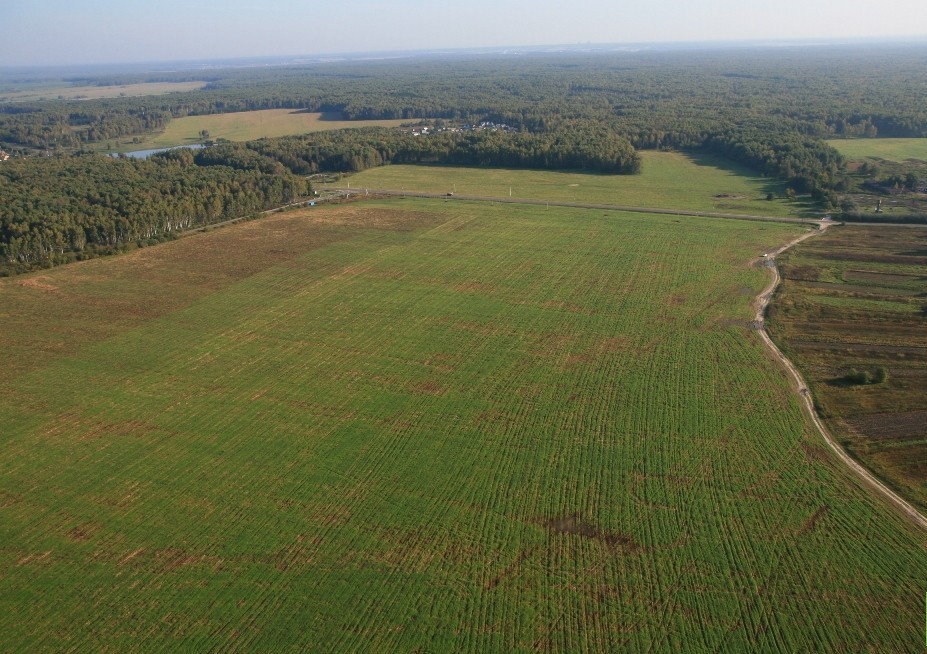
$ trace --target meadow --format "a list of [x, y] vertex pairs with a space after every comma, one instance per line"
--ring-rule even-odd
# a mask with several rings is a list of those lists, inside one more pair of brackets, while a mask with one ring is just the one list
[[57, 85], [45, 83], [20, 85], [13, 85], [0, 89], [0, 102], [20, 102], [50, 100], [99, 99], [127, 97], [154, 96], [180, 92], [194, 91], [205, 87], [208, 83], [199, 81], [189, 82], [158, 82], [103, 86], [95, 85], [78, 86], [71, 84], [63, 84]]
[[167, 147], [201, 142], [201, 130], [207, 130], [210, 139], [226, 139], [232, 141], [248, 141], [266, 137], [270, 138], [339, 129], [378, 126], [397, 126], [411, 122], [403, 119], [388, 120], [345, 121], [336, 113], [317, 113], [288, 109], [262, 110], [183, 117], [171, 120], [163, 132], [159, 134], [142, 136], [139, 143], [129, 141], [101, 143], [109, 151], [120, 152]]
[[826, 141], [850, 160], [873, 159], [879, 159], [896, 162], [903, 162], [909, 160], [927, 161], [927, 138], [867, 138], [865, 139], [838, 139]]
[[836, 463], [802, 414], [794, 392], [749, 328], [753, 299], [769, 278], [749, 261], [802, 232], [800, 227], [737, 221], [409, 199], [330, 206], [279, 214], [119, 256], [64, 266], [36, 275], [0, 280], [0, 396], [0, 628], [9, 651], [110, 649], [120, 651], [232, 650], [385, 651], [919, 651], [923, 642], [924, 539]]
[[[784, 350], [802, 369], [811, 386], [816, 403], [832, 431], [854, 455], [921, 508], [927, 508], [927, 344], [927, 235], [927, 228], [846, 226], [836, 228], [791, 250], [782, 258], [783, 284], [770, 312], [770, 328]], [[854, 369], [874, 374], [881, 367], [889, 372], [885, 383], [864, 385], [848, 383], [846, 376]]]
[[[392, 165], [369, 169], [340, 182], [361, 189], [405, 190], [485, 196], [518, 198], [625, 205], [637, 207], [679, 209], [776, 216], [810, 216], [811, 208], [801, 200], [785, 200], [785, 187], [781, 182], [762, 177], [722, 158], [706, 154], [686, 154], [674, 152], [641, 151], [642, 173], [637, 175], [616, 175], [509, 169]], [[775, 199], [765, 199], [771, 192]]]

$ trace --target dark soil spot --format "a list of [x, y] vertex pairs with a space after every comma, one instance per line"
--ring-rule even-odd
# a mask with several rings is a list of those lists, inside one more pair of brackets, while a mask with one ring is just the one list
[[826, 461], [828, 458], [827, 450], [818, 445], [803, 442], [800, 445], [806, 456], [809, 460], [817, 462], [822, 461]]
[[574, 514], [574, 515], [542, 520], [542, 524], [552, 532], [559, 534], [571, 534], [603, 542], [611, 548], [620, 548], [632, 553], [643, 548], [630, 537], [624, 534], [603, 531], [584, 521]]
[[813, 530], [820, 519], [828, 512], [828, 505], [822, 505], [806, 520], [799, 532], [799, 535], [803, 535], [808, 533]]

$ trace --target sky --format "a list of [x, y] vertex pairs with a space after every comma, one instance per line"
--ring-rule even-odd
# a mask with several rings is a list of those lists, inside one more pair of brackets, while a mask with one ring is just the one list
[[149, 0], [0, 0], [0, 66], [35, 66], [332, 54], [380, 51], [551, 45], [762, 40], [830, 40], [834, 39], [913, 37], [927, 39], [927, 0], [897, 0], [885, 5], [866, 0], [535, 0], [467, 0], [459, 3], [430, 0]]

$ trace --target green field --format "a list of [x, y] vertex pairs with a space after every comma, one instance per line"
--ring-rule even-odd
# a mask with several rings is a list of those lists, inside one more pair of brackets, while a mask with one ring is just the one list
[[868, 138], [866, 139], [839, 139], [826, 141], [827, 143], [851, 160], [871, 159], [880, 159], [897, 162], [903, 162], [910, 159], [922, 161], [927, 161], [927, 138]]
[[[121, 152], [166, 147], [201, 142], [201, 130], [207, 130], [211, 139], [223, 138], [232, 141], [249, 141], [265, 137], [270, 138], [355, 127], [394, 126], [409, 123], [409, 120], [384, 120], [350, 121], [342, 120], [339, 114], [313, 113], [289, 109], [266, 110], [184, 117], [172, 120], [163, 132], [156, 135], [143, 137], [140, 143], [124, 142], [110, 150]], [[101, 144], [106, 147], [117, 143]]]
[[[551, 171], [392, 165], [367, 170], [346, 180], [352, 187], [389, 190], [411, 190], [427, 192], [506, 197], [524, 198], [611, 204], [653, 208], [666, 208], [762, 215], [789, 216], [808, 215], [810, 208], [804, 203], [783, 199], [785, 186], [777, 181], [761, 177], [720, 157], [666, 152], [641, 151], [642, 173], [638, 175], [615, 175], [555, 172]], [[771, 192], [777, 199], [769, 201], [764, 198]]]
[[0, 422], [0, 625], [7, 651], [626, 651], [919, 651], [923, 646], [924, 539], [838, 466], [806, 421], [788, 381], [747, 326], [753, 297], [768, 280], [749, 260], [801, 232], [798, 227], [723, 220], [398, 199], [276, 215], [132, 253], [0, 281]]
[[131, 97], [159, 95], [197, 90], [206, 86], [207, 82], [197, 81], [189, 82], [164, 82], [103, 86], [94, 85], [86, 86], [77, 86], [69, 84], [35, 84], [13, 85], [0, 89], [0, 102], [21, 102], [41, 100], [68, 99], [94, 99], [113, 98], [126, 96]]

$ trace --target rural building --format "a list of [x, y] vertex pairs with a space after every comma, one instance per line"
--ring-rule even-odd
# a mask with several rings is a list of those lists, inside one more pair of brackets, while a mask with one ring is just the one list
[[5, 161], [9, 160], [10, 156], [6, 151], [2, 150], [0, 150], [0, 161]]

